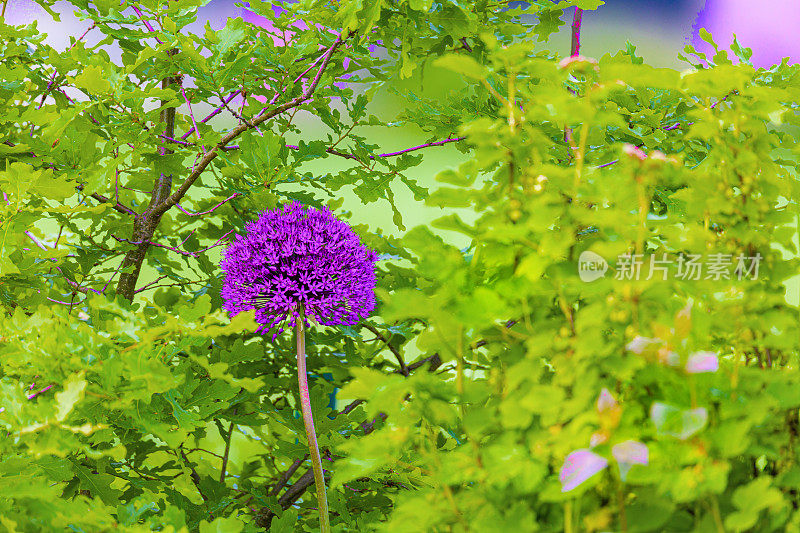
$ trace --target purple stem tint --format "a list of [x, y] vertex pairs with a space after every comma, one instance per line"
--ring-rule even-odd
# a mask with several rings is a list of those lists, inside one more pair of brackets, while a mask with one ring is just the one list
[[[466, 139], [466, 137], [456, 137], [423, 144], [398, 151], [374, 155], [370, 155], [369, 159], [398, 156], [403, 154], [433, 146], [441, 146], [449, 143], [458, 142]], [[342, 152], [329, 148], [326, 152], [349, 159], [358, 159], [355, 155]], [[171, 142], [185, 146], [195, 146], [195, 143], [174, 139], [164, 135], [159, 136]], [[228, 145], [221, 148], [223, 151], [227, 151], [239, 149], [241, 145]], [[299, 150], [300, 146], [287, 144], [286, 147], [293, 150]]]
[[[218, 107], [206, 117], [199, 122], [205, 123], [212, 118], [221, 112], [225, 107], [225, 105], [235, 98], [241, 91], [241, 89], [237, 89], [228, 96], [226, 100], [223, 100], [223, 105]], [[180, 138], [184, 140], [196, 130], [195, 126], [186, 132], [186, 133]]]
[[53, 387], [53, 385], [49, 385], [34, 393], [27, 395], [27, 399], [30, 400], [47, 391]]
[[[184, 146], [194, 146], [197, 144], [189, 141], [180, 140], [170, 137], [164, 134], [157, 135], [161, 138], [173, 143], [178, 144]], [[189, 132], [194, 132], [195, 130], [193, 127]]]
[[212, 212], [216, 209], [232, 199], [236, 197], [241, 195], [241, 193], [235, 193], [229, 197], [216, 205], [211, 209], [207, 211], [195, 213], [190, 212], [181, 207], [178, 203], [176, 206], [180, 210], [187, 215], [192, 217], [197, 216], [208, 214]]
[[[218, 239], [215, 243], [207, 247], [194, 252], [189, 252], [181, 250], [175, 247], [172, 247], [150, 241], [149, 240], [148, 245], [164, 248], [185, 256], [192, 257], [196, 257], [200, 254], [222, 244], [223, 240], [235, 230], [231, 230]], [[144, 243], [144, 241], [132, 241], [128, 239], [120, 238], [114, 235], [111, 236], [119, 242], [123, 242], [134, 245], [140, 245]]]
[[[148, 21], [144, 18], [142, 13], [140, 9], [134, 5], [132, 8], [136, 13], [145, 25], [150, 32], [155, 33], [155, 31]], [[162, 44], [162, 40], [161, 42], [157, 37], [154, 37], [159, 44]]]
[[[98, 294], [102, 294], [102, 292], [97, 290], [82, 286], [76, 282], [69, 279], [59, 266], [54, 267], [62, 274], [70, 286], [71, 286], [76, 290], [85, 294], [89, 291], [94, 292]], [[29, 231], [25, 231], [24, 234], [30, 238], [38, 247], [44, 250], [48, 249]], [[54, 261], [57, 259], [53, 258], [50, 260]]]
[[63, 305], [70, 306], [80, 305], [84, 301], [76, 302], [66, 302], [58, 300], [48, 297], [46, 297], [46, 299], [52, 302]]
[[580, 51], [580, 35], [582, 20], [583, 9], [576, 7], [572, 24], [571, 56], [575, 56], [579, 55]]
[[104, 293], [106, 289], [110, 283], [119, 271], [124, 263], [124, 261], [121, 261], [117, 268], [110, 278], [108, 279], [101, 292]]
[[[188, 106], [189, 112], [193, 126], [193, 129], [198, 140], [200, 142], [199, 131], [197, 125], [194, 118], [191, 103], [185, 94], [185, 90], [183, 86], [181, 86], [181, 92]], [[204, 154], [206, 151], [205, 146], [201, 144], [202, 149]], [[165, 134], [161, 136], [166, 137]]]
[[[323, 59], [327, 54], [327, 53], [320, 56], [305, 70], [297, 77], [296, 77], [292, 83], [295, 84], [299, 81]], [[258, 116], [260, 116], [266, 111], [267, 107], [274, 104], [283, 92], [282, 90], [277, 90], [271, 101], [269, 102], [268, 106], [265, 106], [259, 114]]]
[[134, 294], [137, 294], [145, 290], [158, 288], [160, 287], [183, 286], [193, 284], [202, 283], [206, 283], [214, 278], [212, 278], [205, 280], [192, 281], [173, 283], [168, 284], [154, 285], [157, 282], [169, 276], [162, 276], [154, 281], [149, 283], [141, 288], [134, 291]]
[[[48, 95], [56, 77], [57, 73], [57, 69], [54, 69], [47, 87], [42, 97], [37, 109], [40, 109], [43, 105], [47, 95]], [[95, 23], [87, 29], [67, 50], [67, 52], [71, 51], [74, 46], [84, 38], [90, 31], [96, 27], [96, 23]]]

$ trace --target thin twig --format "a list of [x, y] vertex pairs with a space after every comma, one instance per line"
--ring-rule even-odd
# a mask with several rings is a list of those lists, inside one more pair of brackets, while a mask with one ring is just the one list
[[48, 297], [46, 297], [46, 299], [52, 302], [70, 307], [82, 304], [83, 302], [84, 301], [76, 302], [66, 302], [58, 300]]
[[231, 421], [230, 425], [229, 430], [225, 436], [221, 435], [225, 440], [225, 447], [222, 459], [220, 479], [220, 484], [225, 482], [226, 473], [231, 445], [232, 435], [235, 427], [235, 423]]
[[[199, 131], [196, 124], [191, 105], [191, 103], [186, 95], [185, 90], [183, 86], [181, 86], [181, 92], [188, 107], [190, 116], [196, 136], [200, 143]], [[206, 151], [205, 146], [201, 144], [201, 147], [204, 154]], [[178, 141], [171, 139], [176, 142]]]
[[[75, 290], [84, 294], [86, 294], [90, 291], [94, 292], [98, 294], [102, 294], [102, 292], [97, 290], [82, 286], [78, 283], [68, 278], [61, 268], [58, 266], [54, 267], [59, 271], [70, 286]], [[27, 236], [40, 248], [44, 250], [47, 250], [46, 246], [42, 243], [29, 231], [22, 232]], [[51, 261], [56, 261], [56, 258], [51, 258]]]
[[[404, 149], [399, 151], [386, 153], [369, 155], [367, 159], [374, 160], [380, 158], [385, 158], [399, 156], [407, 153], [426, 148], [436, 146], [440, 146], [451, 143], [463, 141], [467, 137], [455, 137], [433, 142], [427, 143]], [[328, 147], [325, 151], [330, 154], [349, 159], [359, 161], [358, 156], [336, 150]], [[228, 145], [220, 148], [224, 152], [240, 149], [240, 145]], [[296, 145], [285, 144], [284, 146], [292, 150], [300, 150], [300, 147]], [[179, 142], [184, 145], [187, 143]]]
[[[53, 84], [58, 71], [57, 67], [53, 72], [50, 79], [45, 91], [42, 95], [39, 105], [38, 104], [37, 109], [40, 109], [43, 105], [50, 91]], [[93, 29], [96, 27], [96, 23], [94, 23], [67, 49], [66, 53], [69, 53], [75, 46], [78, 42], [82, 41], [85, 36]]]
[[386, 337], [374, 326], [368, 322], [364, 322], [362, 325], [371, 332], [386, 345], [395, 356], [400, 366], [400, 372], [405, 376], [409, 376], [409, 370], [402, 355], [396, 347], [392, 345]]
[[[727, 100], [731, 95], [738, 94], [736, 90], [732, 90], [719, 100], [710, 105], [709, 109], [713, 109], [719, 104]], [[671, 131], [683, 128], [679, 121], [675, 123], [669, 126], [665, 126], [661, 128], [664, 131]], [[594, 167], [598, 169], [607, 167], [615, 164], [619, 162], [619, 160], [614, 160]], [[694, 122], [689, 122], [684, 126], [690, 126], [694, 124]]]
[[[179, 202], [204, 170], [217, 156], [221, 148], [225, 146], [232, 140], [248, 129], [247, 125], [240, 125], [226, 135], [201, 159], [196, 168], [177, 189], [163, 201], [153, 207], [150, 216], [157, 218]], [[256, 126], [285, 111], [301, 104], [311, 98], [319, 83], [323, 74], [329, 63], [333, 54], [344, 42], [340, 34], [323, 56], [322, 62], [313, 81], [303, 94], [277, 107], [253, 120], [252, 124]]]
[[[132, 8], [136, 13], [147, 28], [151, 33], [155, 33], [155, 31], [148, 21], [144, 18], [142, 13], [140, 9], [133, 4]], [[161, 40], [154, 36], [155, 40], [160, 44], [162, 44]]]
[[269, 495], [276, 496], [281, 491], [288, 481], [296, 471], [305, 461], [309, 456], [307, 453], [302, 458], [295, 460], [286, 471], [282, 474], [280, 478], [271, 491]]
[[45, 387], [34, 393], [27, 395], [26, 399], [30, 400], [33, 399], [39, 395], [49, 390], [54, 386], [52, 384]]
[[[230, 108], [228, 104], [220, 94], [218, 97], [222, 101], [222, 105], [236, 118], [238, 119], [239, 123], [244, 122], [245, 125], [252, 129], [254, 128], [260, 134], [261, 134], [260, 130], [244, 117], [243, 114], [237, 112]], [[246, 98], [243, 94], [243, 105], [246, 100]]]
[[123, 262], [124, 261], [120, 261], [120, 263], [112, 275], [107, 281], [103, 288], [101, 292], [104, 293], [109, 284], [120, 270], [122, 266]]
[[176, 204], [176, 206], [180, 210], [187, 215], [192, 217], [204, 215], [210, 213], [227, 202], [238, 196], [241, 196], [241, 193], [235, 193], [229, 197], [216, 205], [211, 209], [207, 211], [196, 213], [192, 213], [186, 210], [179, 205], [181, 204]]
[[[135, 294], [143, 291], [157, 288], [179, 286], [183, 286], [192, 284], [203, 283], [210, 281], [215, 278], [210, 278], [206, 280], [189, 281], [185, 282], [180, 282], [168, 284], [152, 285], [156, 282], [151, 282], [139, 289], [134, 292]], [[157, 281], [164, 278], [169, 276], [161, 276]]]
[[[132, 216], [136, 216], [136, 212], [130, 208], [118, 202], [111, 206], [118, 212]], [[111, 203], [110, 199], [98, 193], [91, 193], [90, 197], [102, 203]], [[80, 184], [75, 187], [80, 192], [82, 192], [84, 188], [84, 184]]]
[[[218, 114], [224, 109], [224, 104], [227, 104], [241, 92], [241, 89], [237, 89], [228, 96], [226, 100], [223, 100], [223, 105], [219, 106], [206, 117], [199, 122], [201, 123], [205, 123]], [[181, 138], [185, 140], [192, 133], [197, 129], [193, 127], [186, 132]]]
[[149, 287], [170, 276], [166, 275], [162, 275], [155, 280], [145, 285], [141, 288], [135, 291], [135, 293], [137, 293], [145, 290]]
[[[197, 257], [198, 254], [202, 253], [222, 244], [222, 240], [233, 232], [235, 230], [230, 230], [221, 237], [213, 244], [205, 248], [198, 250], [195, 252], [189, 252], [181, 250], [175, 247], [172, 247], [150, 241], [147, 243], [151, 246], [154, 246], [164, 248], [188, 257]], [[115, 240], [138, 246], [139, 245], [144, 244], [144, 241], [132, 241], [128, 239], [116, 237], [115, 235], [111, 235]]]
[[[571, 49], [571, 56], [574, 57], [580, 55], [580, 35], [583, 10], [576, 6], [573, 18], [572, 26]], [[567, 125], [564, 131], [564, 140], [566, 144], [572, 147], [573, 135], [572, 129]], [[570, 159], [572, 155], [570, 151], [568, 156]], [[575, 94], [575, 92], [569, 89], [571, 93]]]
[[183, 448], [183, 446], [181, 443], [179, 450], [181, 456], [184, 462], [188, 467], [190, 471], [190, 477], [193, 483], [196, 487], [198, 492], [203, 500], [207, 503], [208, 499], [207, 497], [203, 492], [201, 488], [200, 489], [201, 482], [200, 478], [195, 468], [189, 461]]

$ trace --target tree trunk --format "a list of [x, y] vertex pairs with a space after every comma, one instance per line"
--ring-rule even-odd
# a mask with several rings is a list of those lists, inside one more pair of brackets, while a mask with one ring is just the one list
[[[133, 266], [131, 271], [122, 273], [116, 288], [116, 292], [132, 302], [136, 286], [146, 254], [162, 216], [154, 214], [154, 208], [163, 202], [171, 194], [172, 176], [160, 173], [154, 184], [149, 205], [145, 211], [135, 217], [131, 240], [137, 247], [126, 253], [123, 261], [122, 270]], [[162, 110], [159, 121], [164, 124], [164, 135], [174, 139], [175, 120], [176, 110], [173, 106]], [[166, 89], [172, 85], [181, 85], [181, 75], [174, 77], [167, 77], [162, 80], [162, 88]], [[165, 147], [160, 148], [160, 155], [167, 155], [175, 152]], [[179, 49], [171, 49], [166, 53], [170, 56], [177, 54]], [[162, 100], [161, 105], [167, 103]]]

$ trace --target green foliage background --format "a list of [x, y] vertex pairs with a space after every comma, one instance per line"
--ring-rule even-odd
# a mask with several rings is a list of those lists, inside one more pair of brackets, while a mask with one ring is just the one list
[[[73, 5], [123, 50], [122, 65], [79, 41], [63, 54], [44, 44], [35, 27], [0, 26], [0, 170], [0, 303], [0, 525], [8, 531], [303, 531], [318, 527], [296, 386], [292, 337], [256, 337], [252, 313], [230, 320], [221, 309], [218, 241], [262, 212], [291, 199], [330, 207], [345, 220], [341, 194], [355, 194], [368, 209], [390, 213], [399, 230], [415, 218], [396, 206], [392, 187], [408, 189], [418, 203], [443, 208], [443, 217], [393, 238], [363, 223], [353, 227], [380, 256], [376, 314], [356, 327], [312, 328], [307, 345], [320, 446], [330, 468], [329, 502], [336, 531], [800, 531], [798, 440], [800, 311], [786, 300], [785, 281], [797, 273], [799, 67], [786, 63], [758, 71], [748, 64], [749, 51], [736, 45], [737, 65], [722, 50], [709, 59], [687, 48], [688, 70], [655, 69], [643, 63], [633, 49], [558, 64], [564, 53], [533, 50], [558, 29], [563, 8], [597, 9], [599, 1], [533, 2], [534, 25], [519, 23], [520, 9], [501, 11], [502, 2], [302, 1], [276, 20], [269, 2], [251, 2], [251, 9], [285, 28], [298, 17], [310, 24], [285, 48], [239, 19], [198, 36], [180, 33], [202, 1], [137, 2], [142, 18], [125, 3], [72, 1]], [[761, 254], [758, 280], [579, 280], [576, 259], [587, 249], [609, 259], [630, 251], [651, 254]], [[439, 171], [433, 191], [415, 181], [411, 173], [437, 146], [386, 157], [361, 129], [391, 130], [409, 124], [459, 150], [465, 162]], [[175, 138], [193, 126], [191, 115], [169, 111], [190, 102], [212, 102], [243, 87], [249, 100], [233, 138], [206, 122], [181, 145], [158, 137], [174, 120]], [[569, 453], [586, 447], [597, 431], [606, 436], [593, 450], [612, 465], [570, 492], [563, 492], [558, 473]], [[649, 465], [635, 465], [622, 483], [610, 447], [627, 439], [648, 445]], [[389, 82], [448, 71], [455, 81], [444, 97], [432, 98]], [[655, 350], [634, 353], [625, 347], [637, 336], [662, 339], [681, 361], [673, 368]], [[692, 375], [681, 369], [690, 353], [705, 350], [719, 355], [719, 371]], [[327, 126], [326, 139], [308, 139], [293, 117], [300, 108]], [[403, 111], [392, 118], [369, 114], [370, 101], [390, 95]], [[619, 401], [618, 419], [599, 413], [595, 402], [604, 387]], [[275, 96], [264, 77], [287, 111], [256, 124], [258, 111]], [[703, 407], [708, 418], [687, 433], [681, 411]], [[674, 406], [677, 416], [662, 422], [650, 416], [654, 401]], [[367, 48], [380, 40], [389, 59], [377, 59]], [[71, 101], [60, 88], [79, 88], [88, 98]], [[345, 79], [344, 57], [358, 65], [357, 75]], [[320, 58], [314, 66], [304, 84], [291, 82]], [[182, 93], [178, 73], [197, 86]], [[201, 173], [191, 168], [212, 153]], [[336, 409], [325, 405], [338, 388]], [[625, 145], [641, 146], [641, 159]]]

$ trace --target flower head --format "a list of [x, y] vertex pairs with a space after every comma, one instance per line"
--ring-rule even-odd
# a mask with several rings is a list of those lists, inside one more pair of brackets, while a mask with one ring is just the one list
[[[304, 314], [325, 325], [347, 324], [352, 325], [370, 314], [375, 304], [374, 293], [375, 281], [374, 264], [378, 257], [375, 252], [364, 247], [357, 236], [347, 224], [336, 219], [328, 209], [318, 210], [304, 207], [296, 201], [280, 210], [263, 212], [258, 219], [247, 224], [245, 236], [238, 235], [225, 249], [221, 267], [226, 274], [221, 293], [225, 309], [233, 316], [243, 311], [256, 309], [255, 318], [262, 325], [258, 331], [265, 332], [289, 318], [289, 326], [294, 326], [302, 306]], [[282, 326], [272, 337], [283, 331]]]

